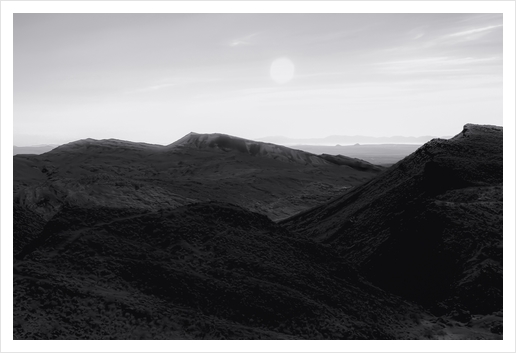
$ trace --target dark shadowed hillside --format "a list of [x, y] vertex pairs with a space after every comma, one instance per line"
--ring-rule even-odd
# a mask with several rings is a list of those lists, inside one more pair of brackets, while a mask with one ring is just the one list
[[33, 339], [123, 339], [127, 338], [182, 339], [192, 338], [227, 339], [377, 339], [416, 338], [425, 335], [445, 335], [440, 325], [419, 307], [366, 283], [347, 266], [341, 263], [331, 247], [294, 236], [265, 217], [233, 205], [217, 203], [191, 204], [171, 210], [143, 213], [128, 209], [96, 208], [65, 208], [55, 215], [40, 235], [18, 255], [14, 266], [15, 280], [15, 337]]
[[20, 252], [22, 248], [38, 237], [38, 236], [45, 226], [46, 222], [40, 215], [24, 207], [14, 203], [13, 208], [13, 242], [14, 252], [16, 253]]
[[449, 140], [434, 139], [371, 181], [328, 203], [290, 218], [281, 224], [294, 232], [332, 246], [340, 253], [342, 261], [356, 268], [374, 283], [383, 288], [425, 305], [440, 315], [446, 313], [463, 313], [462, 319], [468, 320], [469, 313], [486, 315], [502, 310], [502, 269], [503, 177], [502, 128], [494, 126], [466, 125], [461, 133]]

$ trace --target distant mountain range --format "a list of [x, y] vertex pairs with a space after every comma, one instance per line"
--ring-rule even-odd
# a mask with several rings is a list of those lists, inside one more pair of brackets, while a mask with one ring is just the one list
[[21, 147], [17, 146], [13, 146], [13, 155], [22, 154], [42, 154], [47, 152], [59, 146], [59, 145], [55, 144], [51, 144], [49, 145], [43, 145], [25, 146]]
[[[317, 146], [321, 145], [325, 146], [343, 144], [341, 145], [362, 144], [415, 144], [420, 145], [427, 142], [436, 137], [432, 136], [421, 136], [417, 137], [407, 136], [376, 137], [357, 135], [353, 136], [341, 135], [334, 135], [323, 138], [299, 138], [299, 139], [280, 136], [274, 136], [255, 139], [255, 141], [291, 146], [296, 145], [312, 145]], [[41, 154], [49, 151], [60, 145], [57, 144], [47, 144], [45, 145], [17, 146], [13, 146], [13, 155], [20, 154]], [[450, 136], [440, 138], [450, 138]], [[206, 136], [211, 134], [202, 134]], [[174, 143], [179, 143], [180, 140]]]
[[[356, 135], [352, 136], [346, 135], [333, 135], [322, 138], [290, 138], [282, 136], [274, 136], [259, 138], [255, 140], [260, 141], [292, 146], [293, 145], [334, 145], [339, 144], [343, 145], [360, 144], [422, 144], [427, 142], [436, 137], [434, 136], [421, 136], [417, 137], [409, 136], [374, 137], [370, 136]], [[441, 136], [445, 139], [452, 137], [450, 136]]]
[[[260, 142], [265, 154], [274, 150], [278, 150], [285, 146], [318, 155], [340, 155], [363, 160], [373, 164], [384, 166], [390, 166], [416, 150], [424, 142], [405, 142], [401, 143], [387, 142], [382, 144], [378, 142], [382, 138], [368, 138], [371, 140], [378, 139], [373, 142], [358, 144], [347, 144], [341, 141], [343, 144], [332, 145], [328, 143], [321, 143], [323, 139], [301, 140], [296, 140], [292, 139], [286, 143], [273, 142], [276, 140], [281, 141], [282, 137], [271, 137], [269, 142], [246, 140], [247, 146]], [[202, 134], [190, 133], [177, 141], [170, 144], [169, 146], [179, 146], [187, 141], [191, 144], [196, 145], [212, 143], [215, 137], [225, 135], [223, 134]], [[13, 151], [13, 155], [22, 154], [42, 154], [50, 151], [60, 145], [39, 145], [22, 147], [14, 146]], [[416, 138], [402, 137], [407, 141], [411, 139], [423, 140], [432, 138], [428, 136]], [[201, 142], [201, 136], [211, 136], [209, 141], [203, 139]], [[312, 144], [299, 144], [303, 141], [307, 141]], [[354, 137], [344, 136], [342, 137], [351, 139]], [[112, 138], [111, 141], [121, 141]], [[95, 141], [91, 139], [81, 140], [82, 141], [90, 140]], [[244, 141], [244, 139], [238, 138], [239, 140]], [[276, 158], [280, 158], [277, 154]]]

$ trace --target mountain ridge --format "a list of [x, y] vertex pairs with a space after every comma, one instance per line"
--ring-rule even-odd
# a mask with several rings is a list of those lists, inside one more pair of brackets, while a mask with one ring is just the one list
[[[113, 139], [98, 140], [84, 139], [63, 145], [41, 155], [24, 155], [14, 156], [15, 174], [15, 201], [46, 217], [50, 217], [63, 206], [69, 203], [73, 204], [134, 207], [148, 209], [184, 205], [196, 201], [221, 200], [246, 206], [260, 213], [265, 213], [276, 219], [288, 216], [308, 205], [325, 200], [336, 192], [356, 185], [385, 169], [354, 158], [320, 156], [282, 146], [262, 143], [222, 134], [189, 134], [169, 146], [164, 146]], [[320, 176], [318, 181], [313, 176], [318, 172]], [[313, 197], [306, 197], [313, 192]]]
[[364, 160], [350, 157], [342, 156], [335, 158], [326, 154], [317, 155], [309, 152], [270, 143], [255, 141], [220, 133], [202, 134], [191, 132], [180, 139], [166, 146], [161, 145], [115, 139], [105, 139], [99, 140], [88, 138], [75, 141], [59, 146], [44, 154], [56, 154], [66, 152], [82, 153], [89, 149], [99, 149], [100, 152], [105, 152], [101, 149], [121, 149], [138, 151], [143, 152], [169, 152], [177, 149], [192, 148], [202, 149], [211, 148], [217, 148], [223, 151], [235, 150], [242, 153], [246, 153], [252, 156], [261, 156], [287, 162], [296, 162], [305, 164], [320, 165], [327, 165], [331, 164], [346, 165], [363, 170], [369, 169], [379, 171], [383, 169]]
[[[375, 178], [328, 203], [304, 211], [280, 223], [294, 232], [331, 245], [339, 249], [346, 261], [367, 274], [370, 279], [384, 288], [422, 301], [437, 308], [462, 306], [473, 312], [484, 314], [499, 310], [501, 306], [503, 182], [503, 128], [495, 126], [482, 126], [467, 124], [461, 133], [448, 140], [434, 139]], [[468, 288], [476, 293], [464, 300]], [[463, 301], [458, 301], [453, 297], [461, 297]]]
[[[175, 141], [167, 145], [154, 144], [142, 142], [135, 142], [116, 139], [104, 139], [98, 140], [89, 138], [70, 142], [62, 145], [56, 145], [45, 147], [31, 146], [33, 147], [13, 147], [13, 155], [24, 154], [34, 154], [39, 155], [53, 150], [57, 148], [61, 151], [65, 148], [70, 148], [78, 150], [82, 144], [82, 148], [91, 148], [96, 144], [101, 144], [107, 146], [125, 145], [129, 149], [153, 149], [157, 152], [163, 150], [170, 149], [174, 146], [184, 146], [189, 144], [193, 147], [201, 145], [199, 141], [204, 140], [203, 146], [208, 147], [207, 139], [213, 141], [217, 138], [226, 137], [226, 142], [232, 139], [240, 141], [233, 146], [239, 148], [247, 153], [252, 152], [273, 152], [274, 149], [278, 152], [284, 147], [311, 154], [309, 155], [303, 155], [306, 162], [312, 159], [317, 160], [310, 155], [315, 155], [321, 157], [321, 155], [341, 155], [361, 160], [371, 164], [383, 166], [389, 166], [411, 153], [416, 149], [418, 145], [402, 144], [371, 144], [337, 145], [333, 146], [327, 145], [280, 145], [263, 141], [247, 139], [220, 133], [202, 134], [192, 132]], [[282, 158], [291, 159], [299, 159], [300, 152], [296, 152], [294, 156], [289, 157], [284, 152]], [[212, 145], [216, 148], [216, 142]], [[326, 162], [318, 160], [322, 164]]]

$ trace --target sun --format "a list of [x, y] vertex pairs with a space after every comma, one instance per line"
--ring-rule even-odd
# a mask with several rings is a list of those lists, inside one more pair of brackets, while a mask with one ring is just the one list
[[280, 58], [273, 61], [271, 65], [270, 71], [270, 75], [273, 80], [279, 84], [283, 84], [288, 82], [292, 79], [294, 75], [295, 69], [294, 65], [290, 59], [286, 58]]

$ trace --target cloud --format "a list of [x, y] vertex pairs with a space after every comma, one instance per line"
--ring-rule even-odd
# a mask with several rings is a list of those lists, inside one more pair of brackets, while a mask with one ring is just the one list
[[236, 40], [232, 41], [229, 45], [233, 47], [236, 46], [245, 45], [249, 45], [250, 43], [245, 41], [239, 40]]
[[252, 45], [252, 42], [248, 41], [252, 38], [259, 34], [260, 33], [254, 33], [247, 36], [240, 38], [232, 40], [229, 44], [229, 46], [233, 47], [245, 45]]
[[495, 25], [478, 28], [468, 30], [454, 33], [450, 34], [444, 37], [456, 37], [465, 36], [469, 35], [483, 32], [491, 30], [495, 28], [498, 28], [504, 26], [501, 24], [497, 25]]

